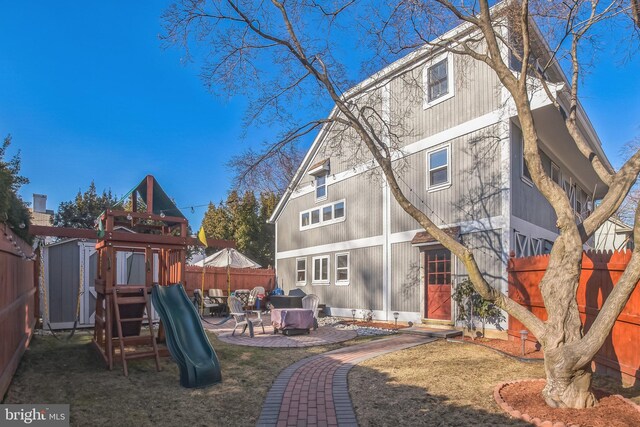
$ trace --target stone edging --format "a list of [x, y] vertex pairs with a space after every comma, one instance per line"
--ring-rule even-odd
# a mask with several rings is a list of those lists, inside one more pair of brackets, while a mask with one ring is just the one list
[[[494, 399], [499, 406], [512, 417], [531, 423], [536, 426], [543, 427], [572, 427], [573, 425], [568, 425], [562, 422], [554, 422], [531, 417], [529, 414], [524, 414], [510, 406], [501, 396], [500, 391], [505, 387], [509, 385], [524, 382], [528, 382], [547, 381], [543, 379], [523, 379], [519, 380], [509, 381], [498, 384], [494, 389]], [[639, 412], [640, 412], [640, 406], [628, 399], [618, 394], [610, 395], [629, 404]]]

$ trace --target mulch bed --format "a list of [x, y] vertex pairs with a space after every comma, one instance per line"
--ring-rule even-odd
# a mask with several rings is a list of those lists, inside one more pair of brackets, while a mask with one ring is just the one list
[[527, 341], [525, 344], [525, 352], [524, 357], [522, 354], [521, 341], [496, 339], [478, 338], [473, 339], [467, 336], [462, 339], [466, 342], [483, 345], [519, 358], [536, 359], [544, 359], [544, 353], [542, 349], [534, 343]]
[[549, 407], [542, 398], [541, 392], [545, 384], [545, 380], [523, 380], [499, 385], [496, 389], [494, 396], [501, 407], [511, 415], [539, 426], [551, 426], [555, 427], [566, 426], [603, 427], [617, 427], [640, 426], [640, 407], [618, 395], [611, 395], [597, 389], [594, 393], [598, 401], [598, 405], [592, 408], [584, 409], [554, 408]]
[[401, 324], [395, 325], [394, 323], [378, 322], [355, 321], [349, 320], [351, 321], [342, 321], [343, 324], [348, 325], [355, 325], [359, 327], [367, 327], [384, 329], [395, 330], [406, 328], [409, 326]]

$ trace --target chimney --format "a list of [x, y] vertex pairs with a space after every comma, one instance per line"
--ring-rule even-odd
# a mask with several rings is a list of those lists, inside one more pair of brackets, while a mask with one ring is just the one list
[[33, 193], [33, 211], [35, 212], [46, 213], [46, 207], [47, 195], [37, 194]]

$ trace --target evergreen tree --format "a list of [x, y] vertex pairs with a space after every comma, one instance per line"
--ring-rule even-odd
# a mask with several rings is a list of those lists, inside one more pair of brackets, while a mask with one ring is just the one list
[[[241, 197], [236, 190], [230, 192], [225, 202], [221, 202], [217, 205], [210, 203], [202, 222], [207, 237], [217, 239], [234, 240], [238, 250], [265, 267], [274, 264], [274, 226], [266, 223], [277, 203], [277, 196], [271, 192], [261, 193], [259, 201], [253, 192], [247, 191]], [[213, 249], [207, 250], [207, 254], [213, 253]]]
[[27, 178], [19, 175], [21, 162], [20, 151], [9, 160], [5, 161], [6, 152], [11, 143], [11, 136], [8, 134], [0, 148], [0, 221], [7, 223], [13, 229], [15, 233], [26, 241], [31, 242], [32, 239], [28, 233], [28, 228], [30, 224], [30, 214], [24, 202], [17, 193], [20, 187], [29, 182]]
[[62, 202], [59, 206], [58, 211], [54, 217], [54, 226], [77, 228], [93, 228], [97, 217], [104, 211], [117, 203], [117, 199], [112, 195], [111, 191], [103, 191], [100, 196], [96, 189], [95, 183], [92, 181], [88, 189], [83, 193], [79, 190], [74, 200], [66, 202]]
[[260, 250], [262, 265], [267, 266], [274, 266], [275, 256], [275, 224], [266, 223], [273, 213], [278, 202], [278, 198], [276, 194], [271, 191], [260, 193], [260, 203], [259, 222], [261, 226], [261, 231], [259, 237]]
[[253, 192], [246, 191], [239, 201], [236, 213], [233, 218], [234, 226], [234, 239], [239, 250], [259, 263], [260, 253], [259, 243], [260, 231], [260, 227], [258, 219], [258, 203]]

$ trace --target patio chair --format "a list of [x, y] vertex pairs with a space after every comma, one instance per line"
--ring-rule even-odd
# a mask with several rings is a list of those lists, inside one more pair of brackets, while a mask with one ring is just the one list
[[208, 292], [209, 299], [214, 303], [220, 304], [220, 309], [218, 314], [223, 315], [227, 312], [227, 306], [226, 299], [224, 296], [222, 289], [209, 289]]
[[[208, 309], [211, 316], [215, 312], [223, 309], [224, 307], [220, 304], [211, 300], [209, 297], [203, 297], [202, 293], [200, 289], [194, 289], [194, 303], [199, 312], [201, 307], [204, 309]], [[204, 315], [204, 311], [200, 314]]]
[[250, 290], [248, 289], [239, 289], [235, 291], [234, 292], [234, 296], [242, 302], [243, 308], [249, 309], [248, 308], [250, 294]]
[[260, 286], [258, 286], [253, 288], [250, 292], [248, 301], [247, 306], [251, 309], [255, 309], [256, 305], [256, 301], [258, 297], [258, 295], [265, 295], [265, 288]]
[[317, 319], [318, 315], [318, 311], [319, 297], [314, 294], [309, 294], [302, 299], [302, 305], [304, 309], [312, 310], [314, 319], [314, 330], [317, 330], [318, 326], [318, 321]]
[[261, 326], [264, 335], [265, 331], [260, 312], [256, 312], [258, 318], [254, 319], [249, 319], [249, 312], [245, 311], [243, 307], [243, 303], [237, 298], [232, 296], [228, 298], [228, 303], [230, 311], [229, 315], [230, 314], [234, 319], [236, 323], [233, 330], [232, 335], [233, 337], [236, 329], [240, 326], [244, 326], [241, 333], [244, 333], [247, 328], [251, 324], [252, 329], [256, 326]]

